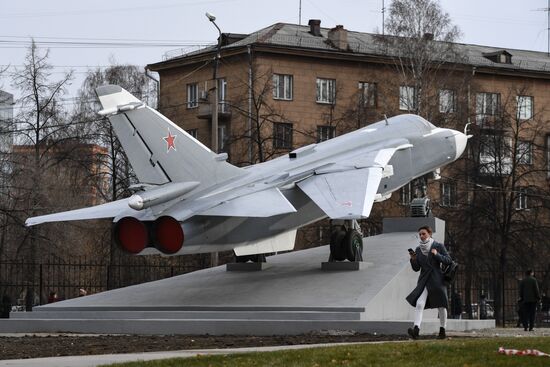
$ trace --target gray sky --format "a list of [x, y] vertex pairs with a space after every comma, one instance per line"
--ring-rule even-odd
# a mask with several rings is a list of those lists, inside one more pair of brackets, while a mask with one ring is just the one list
[[[157, 0], [153, 1], [137, 0], [121, 0], [117, 1], [95, 0], [91, 2], [60, 0], [41, 1], [37, 0], [24, 0], [14, 1], [2, 0], [0, 18], [0, 65], [19, 67], [23, 62], [30, 37], [34, 37], [37, 41], [52, 41], [39, 47], [50, 47], [50, 62], [55, 66], [53, 78], [59, 77], [60, 73], [69, 68], [75, 69], [76, 78], [70, 92], [75, 93], [87, 68], [108, 66], [111, 60], [121, 63], [131, 63], [141, 65], [161, 61], [164, 53], [175, 49], [216, 43], [217, 31], [204, 15], [207, 10], [217, 16], [217, 23], [223, 32], [240, 33], [249, 33], [278, 22], [298, 23], [299, 0]], [[548, 6], [547, 0], [525, 0], [521, 1], [501, 0], [442, 0], [441, 5], [463, 32], [462, 42], [508, 48], [547, 51], [547, 13], [540, 10]], [[302, 0], [302, 24], [307, 24], [308, 19], [321, 19], [323, 27], [332, 27], [339, 24], [352, 31], [371, 32], [382, 27], [382, 0]], [[12, 92], [7, 73], [0, 82], [0, 88]], [[107, 47], [105, 43], [121, 42], [125, 45]], [[387, 8], [390, 0], [385, 0]]]

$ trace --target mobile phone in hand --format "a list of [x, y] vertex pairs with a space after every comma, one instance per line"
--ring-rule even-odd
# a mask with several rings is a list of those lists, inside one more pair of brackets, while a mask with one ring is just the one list
[[409, 248], [408, 250], [409, 254], [412, 254], [410, 255], [414, 254], [414, 252], [412, 248]]

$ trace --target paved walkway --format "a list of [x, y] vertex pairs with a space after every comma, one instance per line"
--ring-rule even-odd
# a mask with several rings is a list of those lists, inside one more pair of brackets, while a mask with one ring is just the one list
[[183, 358], [194, 357], [198, 355], [220, 355], [253, 352], [264, 352], [284, 350], [314, 348], [341, 345], [360, 344], [362, 343], [337, 343], [333, 344], [323, 344], [303, 345], [281, 346], [257, 347], [226, 349], [215, 349], [191, 350], [164, 352], [157, 352], [122, 354], [95, 355], [85, 356], [71, 356], [29, 359], [7, 360], [0, 361], [0, 366], [35, 367], [92, 367], [115, 363], [120, 363], [136, 361], [144, 361], [173, 358]]
[[[158, 359], [179, 358], [193, 357], [199, 355], [217, 355], [252, 352], [262, 352], [323, 347], [340, 345], [361, 344], [366, 343], [334, 343], [332, 344], [323, 344], [280, 346], [257, 347], [225, 349], [181, 350], [183, 351], [160, 352], [137, 353], [127, 354], [116, 354], [81, 356], [72, 356], [28, 359], [10, 360], [0, 360], [0, 367], [8, 366], [27, 367], [92, 367], [115, 363], [119, 363], [135, 361], [146, 361]], [[523, 337], [550, 336], [550, 328], [536, 329], [532, 332], [526, 332], [521, 329], [515, 328], [507, 328], [505, 329], [497, 328], [465, 332], [449, 332], [447, 336], [454, 337]], [[8, 336], [7, 334], [0, 334], [0, 336]], [[15, 336], [17, 334], [10, 334], [9, 336]]]

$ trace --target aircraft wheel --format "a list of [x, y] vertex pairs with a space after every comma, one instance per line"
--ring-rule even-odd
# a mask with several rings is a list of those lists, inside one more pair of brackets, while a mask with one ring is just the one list
[[343, 242], [347, 259], [350, 261], [361, 261], [361, 254], [363, 250], [363, 240], [361, 235], [358, 231], [354, 230], [347, 231], [347, 233]]
[[332, 232], [330, 244], [330, 250], [331, 258], [337, 261], [341, 261], [345, 260], [346, 256], [344, 245], [344, 240], [346, 236], [346, 231], [342, 229], [337, 229]]

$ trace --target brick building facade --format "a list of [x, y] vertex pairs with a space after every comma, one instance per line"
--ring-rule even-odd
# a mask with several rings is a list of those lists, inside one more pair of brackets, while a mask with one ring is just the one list
[[[508, 190], [515, 210], [530, 209], [527, 188], [536, 188], [540, 194], [548, 191], [548, 113], [546, 106], [550, 101], [550, 59], [545, 53], [462, 44], [452, 44], [458, 58], [444, 62], [429, 88], [420, 91], [400, 73], [397, 54], [387, 41], [390, 37], [349, 31], [340, 26], [330, 29], [321, 28], [319, 21], [311, 20], [308, 26], [278, 23], [248, 35], [223, 34], [220, 40], [221, 49], [218, 76], [220, 106], [219, 121], [220, 150], [227, 152], [235, 165], [248, 165], [282, 154], [301, 146], [330, 138], [400, 113], [418, 112], [418, 102], [422, 95], [425, 107], [421, 114], [437, 126], [452, 127], [462, 131], [469, 123], [468, 131], [475, 136], [463, 160], [443, 170], [439, 181], [419, 180], [404, 187], [385, 202], [375, 205], [373, 213], [363, 226], [368, 234], [379, 232], [381, 216], [407, 216], [409, 202], [427, 184], [434, 214], [447, 220], [449, 228], [454, 228], [459, 238], [467, 231], [459, 229], [470, 221], [470, 231], [476, 223], [464, 208], [479, 198], [483, 189], [497, 184], [491, 178], [508, 175], [511, 167], [518, 172], [518, 179]], [[150, 70], [158, 72], [161, 80], [159, 111], [210, 147], [211, 125], [212, 77], [216, 50], [215, 46], [146, 66]], [[299, 237], [299, 241], [327, 243], [326, 233], [318, 225], [309, 229], [310, 234]], [[546, 204], [539, 200], [538, 220], [547, 219]], [[426, 42], [438, 42], [427, 36]]]

